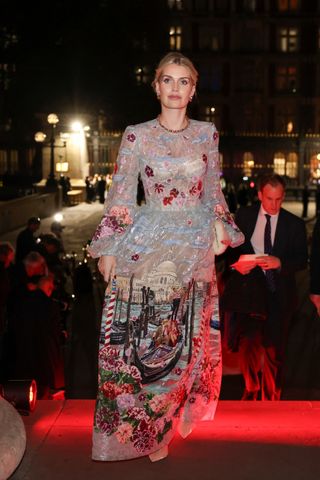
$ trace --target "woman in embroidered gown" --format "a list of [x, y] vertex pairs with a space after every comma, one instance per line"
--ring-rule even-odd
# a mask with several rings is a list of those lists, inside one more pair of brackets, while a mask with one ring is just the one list
[[[214, 261], [214, 221], [220, 218], [226, 233], [224, 243], [233, 247], [242, 243], [243, 236], [232, 220], [220, 187], [218, 132], [213, 124], [189, 119], [186, 115], [187, 104], [194, 96], [198, 75], [191, 61], [179, 53], [170, 53], [163, 58], [156, 71], [153, 86], [161, 105], [161, 113], [158, 118], [126, 129], [123, 136], [111, 187], [106, 201], [105, 212], [88, 249], [93, 257], [99, 257], [99, 268], [107, 282], [116, 277], [106, 295], [102, 318], [99, 361], [99, 383], [95, 414], [92, 459], [101, 461], [127, 459], [148, 455], [153, 462], [167, 455], [168, 445], [177, 430], [185, 438], [196, 421], [213, 418], [220, 390], [221, 368], [220, 333], [216, 327], [218, 320], [218, 303]], [[140, 172], [145, 192], [145, 204], [139, 207], [136, 203], [137, 181]], [[178, 311], [173, 311], [172, 296], [177, 291], [181, 292]]]

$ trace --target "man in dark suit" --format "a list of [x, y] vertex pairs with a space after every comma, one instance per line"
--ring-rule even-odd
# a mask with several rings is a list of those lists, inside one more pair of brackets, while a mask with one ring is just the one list
[[[245, 389], [242, 400], [256, 400], [260, 391], [262, 400], [280, 400], [283, 372], [283, 363], [289, 324], [296, 306], [296, 294], [295, 273], [307, 267], [307, 245], [305, 224], [303, 220], [281, 208], [285, 193], [285, 183], [281, 176], [273, 174], [264, 176], [259, 183], [258, 197], [261, 203], [239, 209], [235, 217], [236, 223], [245, 236], [245, 242], [237, 248], [228, 250], [229, 259], [232, 270], [226, 282], [224, 294], [222, 296], [222, 308], [225, 312], [225, 318], [233, 323], [234, 338], [239, 352], [240, 366], [245, 382]], [[240, 255], [256, 255], [252, 257], [245, 257], [245, 261], [239, 261]], [[224, 299], [229, 298], [228, 305], [224, 304]], [[233, 284], [233, 292], [228, 291]]]
[[311, 250], [310, 261], [310, 298], [317, 310], [318, 315], [320, 315], [320, 217], [319, 215], [313, 229]]

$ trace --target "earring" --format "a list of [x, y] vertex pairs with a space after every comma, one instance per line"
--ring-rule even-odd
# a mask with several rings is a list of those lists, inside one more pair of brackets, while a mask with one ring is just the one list
[[193, 96], [190, 96], [189, 99], [190, 103], [193, 99]]

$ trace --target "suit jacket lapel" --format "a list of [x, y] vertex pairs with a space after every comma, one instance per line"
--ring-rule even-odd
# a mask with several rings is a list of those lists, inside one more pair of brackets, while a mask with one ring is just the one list
[[282, 251], [283, 241], [286, 237], [286, 233], [285, 222], [283, 216], [283, 211], [284, 210], [280, 209], [277, 225], [276, 229], [274, 242], [272, 252], [273, 250], [273, 254], [275, 254]]

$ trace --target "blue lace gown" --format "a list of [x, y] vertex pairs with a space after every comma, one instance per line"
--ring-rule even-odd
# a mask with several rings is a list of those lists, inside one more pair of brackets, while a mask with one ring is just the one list
[[[181, 422], [195, 423], [200, 420], [213, 418], [219, 394], [221, 379], [221, 358], [218, 303], [213, 248], [213, 221], [218, 218], [222, 221], [234, 247], [243, 242], [243, 236], [232, 220], [221, 190], [218, 146], [219, 136], [214, 124], [192, 120], [183, 132], [171, 133], [163, 129], [156, 120], [128, 127], [123, 135], [111, 188], [106, 201], [105, 212], [92, 240], [89, 250], [92, 256], [113, 255], [117, 257], [117, 285], [106, 296], [102, 319], [99, 360], [99, 384], [95, 413], [92, 459], [103, 461], [127, 459], [147, 455], [169, 444]], [[136, 204], [137, 182], [139, 172], [145, 189], [145, 204], [140, 207]], [[112, 325], [105, 326], [112, 302]]]

